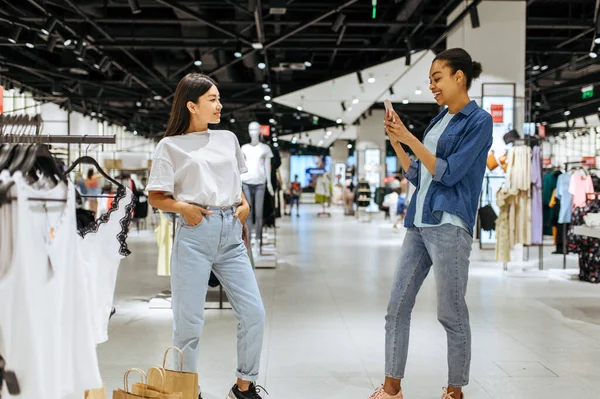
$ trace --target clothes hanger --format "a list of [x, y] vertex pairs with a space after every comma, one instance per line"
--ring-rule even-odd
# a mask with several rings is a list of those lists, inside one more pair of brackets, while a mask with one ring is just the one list
[[98, 171], [102, 176], [115, 185], [119, 187], [124, 187], [123, 185], [114, 179], [110, 176], [103, 170], [95, 159], [87, 155], [88, 148], [86, 150], [86, 155], [80, 157], [76, 159], [73, 163], [63, 174], [68, 175], [72, 171], [73, 171], [75, 167], [81, 164], [87, 164], [95, 166]]
[[60, 181], [67, 183], [66, 175], [62, 173], [54, 157], [50, 151], [47, 145], [39, 143], [37, 144], [31, 144], [27, 150], [25, 161], [19, 168], [23, 173], [31, 176], [32, 178], [37, 179], [36, 170], [42, 172], [42, 174], [49, 178], [56, 184]]

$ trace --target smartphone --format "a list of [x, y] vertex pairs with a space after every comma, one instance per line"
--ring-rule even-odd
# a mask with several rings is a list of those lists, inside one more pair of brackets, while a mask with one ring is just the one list
[[393, 106], [390, 100], [389, 99], [385, 99], [387, 100], [384, 100], [384, 103], [386, 111], [386, 119], [388, 118], [392, 118], [393, 121], [392, 114], [393, 110], [394, 112]]

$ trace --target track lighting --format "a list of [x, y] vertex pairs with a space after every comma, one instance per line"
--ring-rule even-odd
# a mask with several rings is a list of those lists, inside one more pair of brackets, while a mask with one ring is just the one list
[[352, 102], [353, 104], [357, 104], [359, 103], [359, 99], [355, 97]]
[[303, 107], [299, 105], [297, 108], [298, 111], [303, 111]]
[[138, 0], [128, 0], [131, 10], [132, 14], [138, 14], [142, 11], [139, 5], [139, 4]]
[[230, 120], [230, 124], [231, 122], [232, 124], [236, 122], [236, 119], [235, 118], [231, 118]]
[[565, 110], [564, 113], [565, 116], [569, 116], [571, 113], [571, 111], [569, 110]]
[[127, 73], [122, 81], [122, 85], [129, 88], [130, 86], [131, 88], [132, 80], [131, 75], [128, 74]]
[[46, 48], [46, 50], [52, 53], [54, 50], [58, 42], [59, 38], [58, 36], [54, 35], [50, 36], [49, 36]]
[[411, 54], [412, 53], [408, 52], [405, 57], [405, 66], [410, 66], [411, 64]]
[[271, 100], [271, 96], [267, 95], [265, 95], [264, 98], [265, 101], [269, 101]]
[[11, 31], [10, 36], [8, 39], [8, 41], [14, 44], [16, 44], [22, 31], [22, 27], [18, 26], [14, 26]]
[[348, 111], [347, 110], [347, 109], [344, 102], [342, 100], [341, 105], [341, 107], [344, 112]]
[[78, 41], [74, 50], [74, 53], [80, 55], [83, 53], [84, 47], [84, 40], [82, 39]]
[[237, 58], [241, 58], [243, 54], [242, 53], [242, 47], [240, 42], [239, 41], [236, 45], [236, 50], [235, 48], [234, 56]]
[[157, 94], [158, 95], [154, 95], [153, 98], [155, 101], [159, 101], [162, 100], [162, 96]]
[[270, 103], [267, 103], [266, 106], [266, 108], [270, 109], [274, 106]]
[[266, 64], [264, 62], [260, 62], [258, 65], [258, 68], [262, 70], [264, 70], [266, 68]]
[[374, 83], [375, 81], [375, 76], [374, 78], [373, 74], [370, 74], [368, 79], [368, 83]]
[[84, 47], [81, 52], [81, 53], [77, 58], [78, 61], [82, 62], [84, 61], [87, 48]]
[[360, 85], [361, 85], [365, 82], [363, 82], [362, 72], [360, 71], [357, 72], [357, 76], [359, 84]]
[[333, 32], [338, 32], [341, 27], [343, 26], [346, 16], [345, 14], [339, 13], [331, 28]]
[[392, 86], [391, 88], [390, 86], [389, 90], [390, 96], [392, 99], [395, 98], [395, 93]]
[[309, 68], [312, 67], [312, 62], [308, 61], [305, 61], [305, 66]]
[[471, 21], [472, 28], [475, 29], [480, 27], [480, 21], [478, 12], [477, 7], [473, 7], [469, 12]]
[[41, 30], [44, 34], [49, 35], [51, 34], [54, 29], [57, 23], [58, 22], [56, 18], [52, 17], [48, 22], [48, 23], [45, 28], [42, 28]]
[[27, 42], [26, 45], [27, 47], [32, 49], [35, 48], [34, 44], [33, 44], [29, 42]]

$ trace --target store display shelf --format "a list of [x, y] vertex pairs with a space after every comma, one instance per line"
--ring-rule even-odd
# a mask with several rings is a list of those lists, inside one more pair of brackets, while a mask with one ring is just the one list
[[573, 232], [577, 235], [587, 236], [589, 237], [600, 238], [600, 228], [591, 227], [585, 226], [575, 226]]

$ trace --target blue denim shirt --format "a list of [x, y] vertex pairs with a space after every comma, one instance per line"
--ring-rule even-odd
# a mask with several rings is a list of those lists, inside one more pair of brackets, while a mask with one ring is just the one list
[[[493, 124], [491, 115], [477, 105], [476, 101], [472, 101], [452, 118], [438, 142], [436, 153], [437, 159], [432, 183], [429, 188], [423, 204], [423, 210], [422, 221], [427, 224], [438, 225], [444, 212], [459, 216], [469, 227], [472, 235], [485, 171], [487, 156], [492, 144], [493, 136]], [[421, 160], [415, 160], [404, 176], [419, 190]], [[414, 223], [416, 208], [416, 202], [412, 201], [409, 206], [405, 222], [407, 228], [415, 227]], [[446, 109], [433, 119], [424, 135], [449, 111]]]

